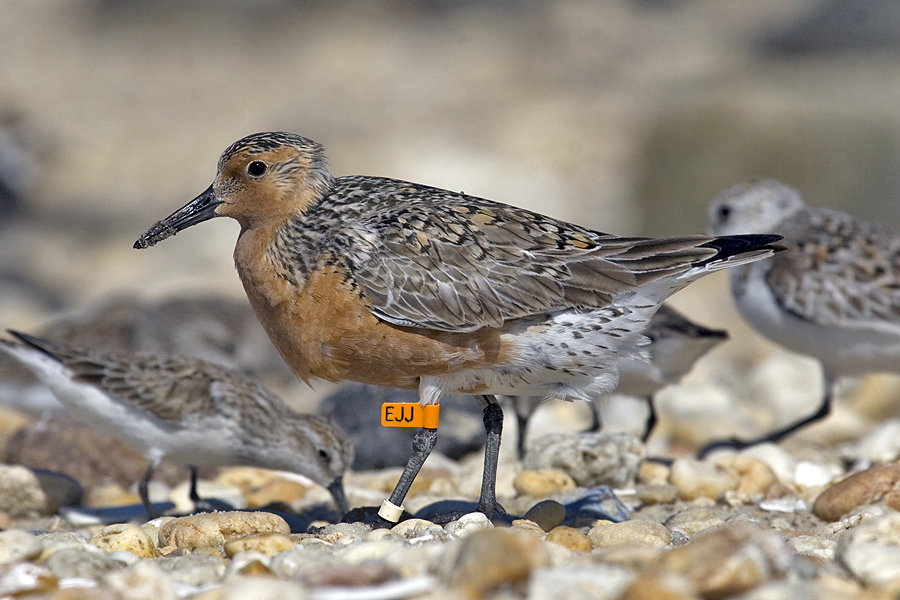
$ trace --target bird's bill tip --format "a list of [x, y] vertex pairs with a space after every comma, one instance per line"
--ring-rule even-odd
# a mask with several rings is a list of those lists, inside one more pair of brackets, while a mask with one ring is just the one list
[[134, 243], [134, 249], [146, 249], [184, 229], [217, 216], [216, 207], [222, 203], [217, 197], [211, 185], [205, 191], [185, 205], [164, 219], [156, 223]]
[[342, 476], [338, 476], [332, 483], [328, 485], [328, 490], [332, 495], [342, 515], [346, 514], [349, 510], [349, 506], [345, 495]]

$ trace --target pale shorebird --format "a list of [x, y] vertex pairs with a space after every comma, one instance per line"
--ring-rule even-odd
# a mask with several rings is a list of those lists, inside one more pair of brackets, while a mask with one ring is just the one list
[[774, 180], [764, 179], [738, 184], [725, 191], [713, 201], [709, 209], [709, 234], [722, 235], [772, 231], [784, 236], [783, 245], [788, 249], [767, 260], [741, 266], [731, 271], [731, 289], [738, 309], [745, 320], [764, 336], [790, 350], [816, 358], [823, 365], [824, 397], [818, 410], [810, 416], [758, 439], [744, 441], [733, 439], [712, 443], [703, 452], [722, 446], [741, 448], [764, 441], [777, 441], [808, 424], [823, 418], [830, 412], [836, 381], [841, 377], [881, 371], [900, 372], [900, 236], [884, 227], [835, 210], [806, 206], [797, 190]]
[[[649, 344], [641, 347], [642, 356], [625, 356], [616, 363], [619, 373], [618, 384], [612, 393], [638, 398], [645, 399], [649, 408], [641, 439], [647, 441], [657, 422], [657, 417], [653, 397], [662, 388], [679, 382], [692, 368], [695, 362], [713, 348], [729, 338], [726, 331], [704, 327], [691, 321], [667, 304], [663, 304], [653, 316], [644, 334], [649, 340]], [[518, 424], [518, 450], [520, 459], [525, 455], [525, 436], [529, 420], [543, 399], [532, 396], [514, 396], [512, 401]], [[602, 425], [599, 400], [595, 400], [592, 406], [594, 417], [591, 430], [600, 430]]]
[[353, 450], [343, 431], [333, 421], [316, 416], [298, 414], [253, 379], [232, 370], [196, 358], [146, 353], [104, 353], [78, 350], [22, 333], [10, 331], [19, 341], [0, 338], [0, 348], [26, 366], [49, 387], [63, 405], [77, 417], [97, 427], [142, 453], [150, 462], [138, 490], [149, 515], [156, 516], [146, 489], [154, 471], [163, 459], [191, 466], [191, 499], [197, 502], [196, 466], [252, 466], [298, 473], [328, 488], [342, 513], [348, 511], [342, 484], [343, 471], [352, 463]]
[[[473, 393], [483, 409], [487, 441], [483, 482], [478, 509], [489, 516], [504, 511], [495, 499], [495, 480], [503, 415], [494, 394], [590, 399], [615, 387], [617, 359], [635, 351], [652, 314], [668, 296], [709, 272], [772, 255], [777, 235], [712, 237], [694, 236], [665, 239], [627, 238], [604, 234], [518, 208], [463, 194], [398, 180], [365, 176], [333, 177], [327, 169], [323, 148], [309, 139], [287, 132], [254, 133], [234, 143], [221, 155], [214, 183], [194, 200], [156, 224], [134, 244], [144, 249], [190, 226], [221, 215], [235, 218], [242, 227], [234, 252], [236, 268], [255, 313], [291, 369], [300, 379], [348, 380], [419, 391], [421, 404], [436, 404], [445, 392]], [[422, 427], [413, 442], [413, 453], [394, 491], [378, 513], [391, 523], [399, 519], [405, 494], [436, 441], [436, 428]]]

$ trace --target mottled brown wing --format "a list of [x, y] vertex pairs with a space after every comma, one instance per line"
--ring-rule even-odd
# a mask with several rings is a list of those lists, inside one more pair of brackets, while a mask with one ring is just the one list
[[777, 300], [789, 311], [801, 317], [827, 326], [879, 330], [900, 328], [900, 237], [885, 228], [836, 211], [810, 208], [803, 211], [779, 232], [785, 236], [783, 244], [790, 249], [774, 256], [766, 280]]
[[616, 237], [592, 231], [498, 203], [455, 195], [439, 198], [410, 198], [346, 230], [349, 267], [379, 317], [394, 324], [453, 331], [470, 331], [486, 326], [500, 326], [504, 321], [571, 307], [601, 308], [608, 305], [614, 296], [669, 274], [685, 271], [692, 263], [716, 255], [716, 249], [698, 246], [710, 239], [701, 236], [662, 240]]

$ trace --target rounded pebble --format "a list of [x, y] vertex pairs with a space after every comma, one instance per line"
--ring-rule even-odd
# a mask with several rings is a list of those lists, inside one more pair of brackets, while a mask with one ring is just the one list
[[226, 541], [249, 535], [272, 532], [278, 532], [286, 535], [290, 533], [290, 529], [284, 519], [272, 513], [232, 511], [200, 514], [177, 518], [167, 522], [159, 530], [159, 546], [171, 545], [189, 550], [195, 550], [199, 548], [210, 548], [222, 546]]
[[0, 464], [0, 511], [7, 513], [13, 518], [47, 514], [48, 510], [47, 498], [41, 486], [38, 478], [32, 470], [20, 465], [8, 465]]
[[669, 483], [675, 485], [678, 490], [679, 497], [684, 500], [692, 500], [702, 497], [715, 499], [725, 492], [731, 490], [736, 490], [740, 482], [740, 476], [732, 469], [706, 461], [699, 461], [688, 458], [679, 458], [674, 461], [670, 470]]
[[659, 504], [673, 504], [678, 498], [678, 487], [667, 483], [657, 484], [646, 484], [642, 483], [635, 486], [635, 491], [636, 495], [641, 502], [646, 505]]
[[531, 507], [522, 517], [539, 525], [543, 531], [548, 532], [563, 522], [566, 516], [566, 508], [559, 502], [552, 500], [544, 500]]
[[750, 495], [759, 494], [764, 494], [778, 479], [773, 469], [764, 462], [754, 457], [742, 455], [725, 456], [718, 459], [717, 464], [738, 473], [739, 481], [736, 491], [742, 493]]
[[457, 521], [451, 521], [443, 529], [460, 537], [465, 537], [470, 535], [475, 532], [494, 528], [493, 524], [484, 513], [478, 512], [474, 512], [461, 516]]
[[159, 555], [158, 549], [148, 534], [137, 526], [129, 524], [115, 524], [104, 527], [90, 539], [89, 543], [110, 553], [120, 551], [126, 551], [142, 558], [152, 558]]
[[859, 506], [881, 502], [895, 509], [900, 509], [900, 463], [895, 462], [887, 464], [876, 465], [833, 484], [818, 496], [813, 506], [813, 514], [826, 521], [835, 521]]
[[575, 488], [575, 482], [569, 474], [559, 469], [540, 469], [536, 470], [526, 469], [516, 475], [513, 484], [514, 488], [519, 495], [529, 496], [537, 498], [543, 498], [555, 493], [565, 492]]
[[155, 562], [147, 561], [140, 561], [124, 569], [107, 572], [102, 579], [104, 584], [119, 594], [121, 598], [133, 599], [162, 600], [175, 600], [179, 597], [174, 583], [164, 570]]
[[417, 537], [420, 533], [429, 529], [441, 528], [440, 526], [426, 519], [413, 518], [402, 521], [389, 530], [405, 538], [412, 538]]
[[491, 591], [505, 585], [513, 585], [527, 581], [532, 571], [549, 565], [549, 556], [541, 541], [532, 536], [504, 529], [490, 529], [473, 532], [463, 540], [456, 549], [456, 557], [443, 576], [451, 586], [460, 589], [467, 598], [481, 598]]
[[836, 558], [842, 564], [856, 577], [865, 584], [878, 585], [900, 579], [900, 513], [890, 510], [884, 515], [868, 520], [849, 530], [839, 540], [836, 551]]
[[41, 555], [43, 547], [42, 541], [35, 536], [23, 530], [11, 530], [9, 531], [0, 531], [0, 564], [11, 563], [21, 561], [32, 560]]
[[755, 525], [743, 524], [717, 529], [698, 536], [689, 542], [661, 555], [657, 562], [657, 569], [680, 574], [688, 579], [703, 598], [723, 598], [743, 593], [771, 580], [784, 577], [793, 561], [791, 552], [778, 536]]
[[560, 545], [572, 551], [589, 552], [592, 548], [592, 543], [589, 537], [577, 529], [565, 526], [557, 526], [548, 533], [546, 540]]
[[715, 514], [711, 509], [703, 507], [690, 507], [675, 514], [665, 521], [664, 525], [670, 530], [679, 530], [691, 537], [704, 530], [723, 525], [725, 521]]
[[277, 532], [266, 533], [246, 536], [236, 539], [229, 540], [224, 543], [224, 549], [226, 554], [230, 559], [240, 552], [257, 552], [263, 555], [271, 556], [280, 552], [292, 549], [295, 545], [293, 540], [287, 535]]
[[526, 469], [559, 469], [571, 476], [578, 486], [592, 488], [601, 485], [608, 485], [614, 488], [625, 488], [634, 484], [639, 468], [645, 456], [645, 447], [634, 435], [623, 433], [605, 433], [589, 432], [577, 434], [552, 434], [544, 436], [531, 443], [524, 461]]
[[619, 523], [604, 521], [598, 521], [588, 532], [588, 536], [594, 548], [610, 548], [632, 544], [636, 544], [660, 548], [671, 543], [673, 534], [661, 524], [652, 521], [632, 520]]

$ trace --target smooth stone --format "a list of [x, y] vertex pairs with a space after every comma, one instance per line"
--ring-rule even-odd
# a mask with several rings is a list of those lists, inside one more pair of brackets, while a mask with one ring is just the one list
[[900, 454], [900, 419], [890, 419], [881, 423], [871, 432], [862, 439], [856, 442], [849, 451], [850, 457], [857, 460], [861, 458], [873, 463], [885, 463], [896, 460]]
[[580, 520], [595, 520], [599, 519], [620, 522], [628, 520], [631, 514], [630, 508], [622, 502], [609, 486], [601, 485], [587, 491], [585, 495], [577, 500], [566, 504], [566, 520], [570, 522]]
[[[228, 584], [222, 588], [220, 595], [216, 596], [214, 600], [306, 600], [311, 597], [304, 586], [296, 582], [277, 579], [273, 577], [265, 577], [245, 575], [237, 575], [228, 579]], [[207, 600], [204, 596], [203, 600]]]
[[60, 579], [78, 578], [87, 579], [97, 579], [105, 573], [122, 568], [124, 564], [108, 557], [105, 553], [93, 546], [81, 548], [72, 548], [62, 549], [54, 553], [47, 558], [46, 563], [52, 572]]
[[546, 541], [558, 544], [570, 550], [580, 552], [590, 552], [592, 548], [592, 544], [590, 538], [579, 530], [565, 526], [557, 526], [547, 534]]
[[442, 579], [451, 587], [461, 591], [464, 596], [471, 598], [480, 598], [501, 587], [525, 583], [533, 571], [550, 565], [549, 555], [542, 542], [531, 535], [503, 529], [488, 529], [474, 532], [452, 548], [451, 556], [444, 556], [439, 559], [446, 562], [441, 570]]
[[525, 533], [536, 537], [541, 540], [546, 539], [547, 533], [539, 524], [533, 521], [524, 518], [522, 519], [518, 519], [513, 521], [510, 527], [511, 530]]
[[227, 563], [224, 557], [198, 552], [176, 556], [167, 556], [154, 562], [177, 584], [195, 587], [203, 586], [211, 582], [220, 582], [226, 571]]
[[826, 521], [835, 521], [859, 506], [881, 503], [895, 509], [900, 509], [900, 463], [894, 462], [877, 466], [861, 471], [833, 484], [820, 494], [813, 505], [813, 514]]
[[548, 532], [565, 520], [567, 512], [567, 508], [555, 500], [544, 500], [531, 507], [525, 514], [523, 518], [535, 523], [545, 532]]
[[836, 560], [845, 566], [854, 576], [867, 585], [881, 585], [900, 578], [900, 513], [890, 509], [881, 516], [865, 521], [844, 533], [839, 539], [836, 552]]
[[537, 498], [543, 498], [555, 493], [565, 492], [575, 488], [575, 482], [569, 474], [559, 469], [525, 469], [516, 475], [513, 484], [517, 494]]
[[257, 552], [263, 555], [270, 556], [294, 548], [295, 544], [291, 537], [282, 533], [274, 532], [260, 534], [250, 535], [236, 539], [228, 540], [224, 544], [225, 555], [232, 559], [238, 552]]
[[131, 600], [177, 600], [179, 596], [174, 583], [165, 571], [154, 561], [140, 561], [123, 569], [106, 573], [102, 577], [102, 582], [121, 597]]
[[49, 514], [49, 508], [46, 495], [36, 474], [29, 468], [19, 465], [12, 465], [0, 464], [0, 511], [4, 512], [15, 518]]
[[541, 437], [530, 444], [524, 462], [526, 469], [559, 469], [569, 474], [578, 486], [590, 488], [601, 485], [608, 485], [614, 488], [622, 488], [632, 486], [645, 455], [645, 447], [634, 435], [625, 433], [612, 433], [588, 432], [576, 434], [552, 434]]
[[540, 569], [532, 573], [528, 586], [528, 600], [546, 600], [595, 599], [610, 600], [618, 598], [635, 579], [635, 574], [623, 566], [600, 563], [583, 565], [564, 565], [549, 569]]
[[672, 533], [661, 524], [652, 521], [632, 520], [623, 522], [617, 522], [599, 521], [589, 530], [588, 535], [593, 547], [604, 549], [633, 544], [637, 544], [657, 548], [664, 547], [672, 542]]
[[[38, 535], [43, 547], [40, 559], [45, 560], [54, 553], [61, 550], [70, 549], [83, 549], [89, 546], [88, 542], [81, 534], [73, 532], [51, 532]], [[91, 545], [89, 549], [95, 550], [98, 553], [102, 551]]]
[[832, 561], [835, 559], [838, 542], [823, 536], [813, 535], [800, 535], [788, 538], [788, 545], [796, 554], [805, 554], [817, 557], [823, 560]]
[[454, 534], [459, 537], [466, 537], [476, 532], [495, 528], [493, 524], [486, 515], [480, 512], [474, 512], [461, 516], [457, 521], [452, 521], [444, 526], [444, 530]]
[[638, 482], [647, 485], [661, 485], [668, 484], [670, 469], [669, 465], [650, 460], [645, 460], [640, 466], [638, 473]]
[[369, 526], [363, 523], [337, 523], [328, 525], [317, 531], [306, 534], [301, 534], [302, 537], [308, 535], [332, 544], [347, 544], [359, 541], [364, 540], [371, 530]]
[[255, 551], [236, 552], [227, 565], [225, 577], [226, 580], [236, 575], [274, 575], [270, 568], [271, 557]]
[[109, 553], [120, 551], [126, 551], [142, 558], [152, 558], [158, 556], [158, 549], [148, 534], [137, 526], [129, 524], [113, 524], [105, 527], [91, 537], [89, 543]]
[[698, 598], [690, 581], [680, 575], [672, 573], [655, 573], [651, 574], [642, 574], [631, 583], [618, 600], [697, 600]]
[[721, 457], [716, 463], [736, 472], [740, 479], [736, 491], [740, 493], [751, 495], [758, 494], [764, 494], [778, 479], [773, 469], [764, 462], [751, 456], [739, 455]]
[[439, 529], [442, 527], [428, 520], [416, 518], [413, 518], [402, 521], [389, 530], [405, 538], [413, 538], [417, 537], [423, 532], [432, 529]]
[[56, 513], [61, 506], [76, 506], [81, 504], [84, 497], [84, 491], [80, 484], [72, 477], [64, 473], [42, 469], [34, 469], [38, 482], [44, 493], [46, 501], [48, 513]]
[[696, 591], [704, 598], [723, 598], [746, 592], [766, 582], [785, 577], [792, 564], [792, 554], [783, 541], [775, 534], [754, 525], [743, 524], [716, 529], [697, 536], [689, 542], [661, 555], [655, 565], [655, 569], [677, 573], [691, 581]]
[[670, 530], [678, 530], [691, 537], [703, 530], [724, 525], [725, 521], [710, 509], [703, 507], [691, 507], [674, 514], [663, 523]]
[[33, 560], [40, 556], [44, 545], [40, 539], [26, 531], [20, 530], [9, 530], [7, 531], [0, 531], [0, 564], [6, 564], [21, 561]]
[[306, 497], [311, 488], [299, 482], [287, 479], [274, 471], [251, 467], [234, 467], [222, 470], [216, 478], [217, 482], [226, 486], [240, 490], [242, 498], [248, 508], [259, 508], [275, 502], [281, 502], [291, 504]]
[[40, 598], [39, 594], [48, 594], [57, 588], [58, 578], [47, 565], [25, 562], [0, 564], [0, 598], [26, 598], [30, 596], [34, 598]]
[[679, 458], [674, 461], [671, 467], [669, 482], [677, 487], [679, 496], [683, 500], [694, 500], [701, 497], [715, 499], [728, 490], [736, 490], [740, 482], [740, 476], [732, 469], [706, 461], [699, 461], [689, 458]]
[[635, 492], [638, 499], [645, 505], [660, 504], [672, 504], [678, 500], [678, 490], [676, 486], [667, 483], [657, 484], [652, 484], [640, 483], [635, 486]]
[[272, 532], [278, 532], [286, 535], [290, 533], [290, 529], [284, 519], [274, 514], [261, 512], [236, 512], [206, 513], [177, 518], [167, 522], [159, 530], [159, 546], [171, 545], [190, 550], [194, 550], [205, 547], [209, 548], [220, 547], [227, 541], [249, 535]]

